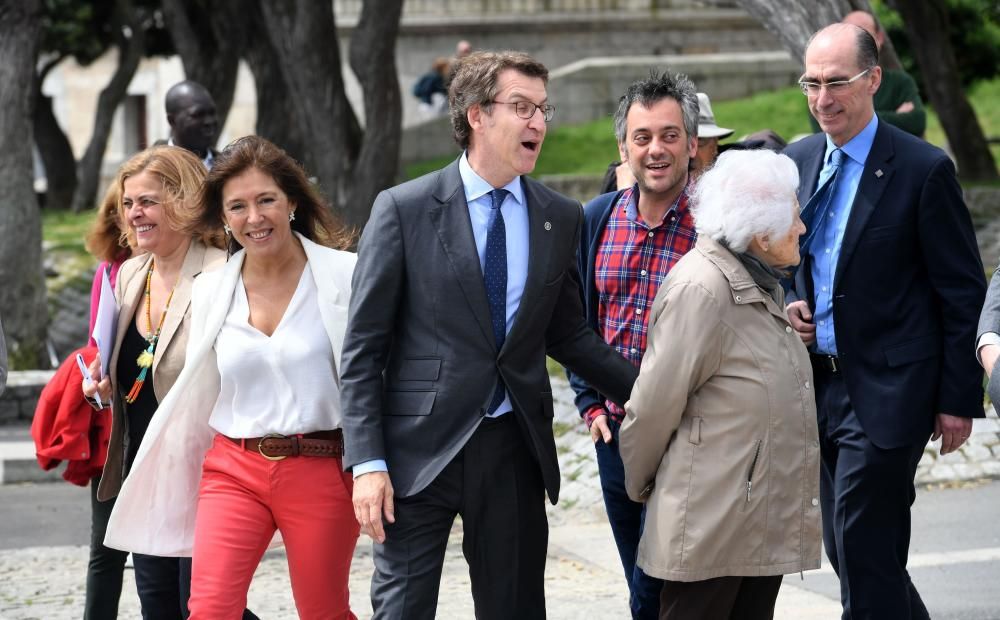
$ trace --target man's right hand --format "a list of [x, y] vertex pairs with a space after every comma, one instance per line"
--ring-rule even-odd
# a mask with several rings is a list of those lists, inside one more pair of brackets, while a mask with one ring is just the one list
[[382, 520], [383, 512], [387, 522], [395, 523], [394, 517], [393, 488], [387, 472], [376, 471], [361, 475], [354, 479], [353, 490], [353, 500], [355, 515], [363, 533], [379, 543], [383, 543], [386, 538]]
[[786, 312], [792, 327], [799, 336], [805, 345], [809, 345], [816, 341], [816, 326], [812, 321], [813, 317], [807, 303], [803, 300], [799, 300], [791, 303], [786, 306]]
[[603, 439], [604, 443], [611, 443], [613, 436], [608, 424], [608, 414], [601, 414], [594, 418], [590, 426], [590, 435], [594, 444]]

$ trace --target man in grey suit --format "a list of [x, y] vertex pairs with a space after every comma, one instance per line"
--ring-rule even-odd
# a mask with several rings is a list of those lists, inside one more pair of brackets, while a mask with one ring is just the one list
[[979, 319], [976, 352], [977, 356], [989, 379], [987, 390], [995, 409], [1000, 413], [1000, 377], [995, 377], [994, 373], [997, 369], [997, 360], [1000, 356], [1000, 275], [1000, 266], [994, 273], [988, 288], [984, 305]]
[[637, 371], [604, 343], [585, 323], [575, 259], [582, 217], [580, 205], [525, 176], [533, 170], [553, 111], [546, 94], [547, 68], [525, 54], [477, 52], [458, 61], [450, 89], [450, 112], [456, 140], [466, 151], [447, 167], [379, 194], [361, 239], [341, 365], [341, 394], [345, 439], [344, 466], [353, 470], [355, 511], [363, 530], [375, 539], [371, 593], [376, 619], [434, 618], [446, 543], [456, 514], [461, 516], [477, 618], [545, 618], [543, 580], [547, 541], [544, 493], [555, 503], [559, 492], [559, 472], [552, 429], [553, 403], [546, 365], [546, 352], [617, 402], [626, 401]]

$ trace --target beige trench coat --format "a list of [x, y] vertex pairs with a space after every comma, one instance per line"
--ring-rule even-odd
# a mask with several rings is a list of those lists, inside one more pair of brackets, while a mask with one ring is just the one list
[[784, 310], [756, 285], [737, 257], [715, 241], [701, 236], [694, 250], [677, 263], [656, 295], [650, 320], [648, 345], [619, 438], [629, 497], [648, 504], [637, 562], [648, 575], [684, 583], [723, 576], [762, 576], [792, 573], [819, 567], [821, 539], [819, 497], [819, 446], [811, 367], [806, 349], [789, 323]]

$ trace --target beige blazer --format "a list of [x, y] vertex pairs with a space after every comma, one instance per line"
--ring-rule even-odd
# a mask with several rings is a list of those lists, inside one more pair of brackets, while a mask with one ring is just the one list
[[[228, 313], [241, 271], [244, 251], [234, 254], [224, 269], [202, 275], [193, 286], [191, 335], [184, 366], [172, 389], [162, 401], [148, 428], [129, 475], [124, 481], [108, 524], [105, 546], [145, 554], [170, 557], [190, 557], [193, 552], [193, 535], [202, 463], [215, 435], [208, 422], [218, 396], [221, 382], [214, 348], [215, 341]], [[300, 236], [317, 288], [323, 325], [330, 340], [336, 368], [340, 367], [355, 254], [322, 247]], [[338, 372], [329, 378], [339, 386]]]
[[816, 411], [808, 352], [789, 323], [783, 307], [758, 287], [737, 257], [708, 237], [700, 236], [695, 248], [676, 264], [657, 293], [650, 318], [649, 340], [620, 434], [620, 450], [625, 469], [627, 493], [636, 501], [647, 501], [645, 524], [638, 551], [637, 564], [652, 577], [687, 582], [725, 576], [769, 576], [820, 567], [819, 450]]
[[[195, 278], [203, 272], [223, 266], [226, 260], [226, 251], [206, 246], [197, 240], [192, 240], [183, 263], [154, 354], [152, 373], [153, 389], [158, 402], [162, 402], [183, 368], [188, 337], [192, 289]], [[98, 491], [98, 499], [103, 501], [116, 497], [125, 474], [125, 456], [128, 442], [127, 421], [118, 393], [117, 375], [120, 347], [126, 331], [136, 312], [142, 310], [146, 275], [153, 257], [148, 253], [128, 259], [121, 267], [117, 279], [115, 292], [119, 310], [115, 343], [109, 367], [112, 390], [112, 426], [107, 459]]]

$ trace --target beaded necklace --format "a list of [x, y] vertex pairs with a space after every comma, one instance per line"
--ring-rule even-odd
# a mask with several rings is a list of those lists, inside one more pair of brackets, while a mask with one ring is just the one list
[[146, 278], [144, 295], [145, 301], [145, 311], [147, 327], [147, 334], [145, 338], [149, 345], [139, 356], [136, 363], [140, 371], [131, 389], [125, 399], [128, 404], [134, 403], [140, 392], [148, 372], [153, 364], [155, 350], [170, 303], [176, 286], [176, 281], [169, 294], [167, 300], [158, 322], [155, 333], [152, 328], [151, 315], [151, 280], [155, 265], [155, 260], [152, 260]]

